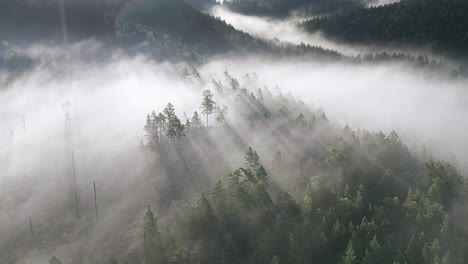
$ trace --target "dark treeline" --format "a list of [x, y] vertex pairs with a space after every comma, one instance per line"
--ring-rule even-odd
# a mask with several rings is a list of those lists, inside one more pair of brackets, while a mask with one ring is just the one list
[[222, 3], [224, 5], [237, 12], [253, 15], [278, 16], [287, 16], [293, 11], [299, 11], [308, 14], [313, 14], [332, 13], [334, 12], [352, 9], [363, 6], [370, 1], [364, 0], [329, 0], [325, 1], [319, 0], [229, 0]]
[[[65, 9], [67, 16], [67, 25], [70, 43], [92, 37], [103, 41], [102, 47], [88, 57], [82, 55], [71, 56], [78, 60], [82, 56], [87, 59], [98, 58], [103, 61], [112, 56], [111, 48], [123, 48], [130, 54], [143, 53], [161, 60], [186, 61], [193, 63], [202, 63], [218, 55], [254, 54], [260, 56], [285, 58], [298, 57], [324, 61], [379, 62], [395, 61], [411, 63], [419, 67], [441, 70], [455, 76], [463, 75], [464, 69], [453, 68], [445, 63], [428, 60], [425, 56], [419, 58], [402, 54], [380, 53], [372, 55], [364, 55], [354, 58], [344, 56], [338, 52], [306, 44], [295, 45], [276, 41], [263, 40], [236, 29], [222, 20], [197, 10], [182, 0], [133, 0], [124, 5], [119, 1], [65, 1]], [[0, 18], [4, 21], [0, 26], [5, 33], [2, 38], [8, 40], [1, 50], [2, 62], [8, 70], [14, 69], [19, 72], [23, 72], [38, 63], [39, 58], [29, 58], [27, 53], [21, 52], [24, 42], [37, 41], [54, 41], [62, 46], [62, 32], [58, 0], [17, 2], [0, 3], [5, 6], [0, 12], [9, 12]], [[35, 23], [43, 20], [51, 20], [47, 23]], [[22, 39], [22, 35], [29, 36], [26, 40]], [[35, 28], [35, 24], [41, 27], [41, 29]]]
[[[166, 165], [168, 181], [164, 195], [171, 195], [171, 199], [191, 199], [189, 193], [199, 193], [194, 205], [180, 213], [171, 216], [161, 203], [155, 203], [145, 208], [138, 252], [113, 258], [111, 263], [389, 263], [465, 263], [468, 258], [468, 235], [463, 228], [463, 218], [468, 191], [467, 182], [453, 165], [435, 159], [425, 150], [409, 150], [394, 131], [388, 134], [363, 130], [355, 131], [348, 126], [341, 127], [330, 120], [321, 109], [313, 109], [290, 95], [257, 86], [255, 74], [246, 75], [240, 80], [225, 72], [224, 81], [212, 80], [211, 91], [204, 91], [200, 108], [207, 122], [196, 112], [182, 124], [171, 103], [159, 114], [153, 113], [148, 116], [145, 127], [146, 137], [142, 150]], [[203, 171], [198, 169], [183, 173], [184, 167], [193, 160], [206, 160], [205, 155], [211, 155], [211, 168], [226, 166], [229, 170], [221, 177], [208, 179]], [[229, 111], [224, 113], [222, 122], [212, 122], [216, 105], [229, 105]], [[242, 155], [230, 142], [235, 142], [235, 147], [244, 149], [244, 160], [237, 158], [235, 163], [229, 163], [227, 156]], [[204, 151], [201, 156], [189, 151], [196, 145]], [[205, 186], [196, 190], [188, 182]], [[187, 71], [185, 75], [197, 78]], [[230, 154], [222, 154], [221, 149]]]
[[[31, 43], [42, 43], [62, 45], [64, 36], [62, 31], [65, 27], [68, 37], [68, 41], [72, 44], [86, 39], [93, 38], [103, 42], [107, 51], [111, 48], [123, 48], [131, 53], [143, 52], [161, 59], [182, 60], [196, 62], [200, 62], [213, 55], [237, 53], [245, 54], [254, 52], [258, 54], [281, 56], [295, 55], [300, 56], [307, 54], [313, 57], [322, 57], [331, 58], [340, 57], [337, 52], [316, 47], [298, 47], [291, 44], [270, 42], [260, 39], [238, 30], [220, 19], [199, 11], [182, 0], [135, 0], [126, 2], [122, 0], [105, 0], [63, 1], [65, 20], [60, 16], [60, 0], [46, 0], [24, 1], [17, 0], [0, 2], [0, 31], [2, 35], [2, 39], [12, 44], [23, 47]], [[108, 53], [102, 49], [100, 57]]]
[[204, 13], [197, 10], [182, 0], [159, 0], [152, 2], [145, 0], [139, 0], [129, 3], [117, 21], [116, 28], [117, 39], [126, 46], [130, 46], [137, 50], [156, 55], [163, 58], [171, 54], [175, 57], [188, 61], [200, 62], [213, 55], [225, 54], [249, 54], [254, 53], [259, 56], [265, 55], [274, 56], [306, 56], [319, 59], [333, 59], [343, 57], [338, 52], [321, 48], [317, 46], [304, 45], [298, 46], [292, 44], [271, 42], [258, 38], [236, 29], [231, 25], [220, 19]]
[[393, 46], [427, 46], [436, 52], [453, 56], [462, 56], [466, 59], [468, 55], [468, 2], [461, 0], [404, 0], [400, 2], [388, 5], [357, 10], [311, 20], [305, 23], [305, 27], [312, 32], [321, 31], [328, 37], [341, 41], [345, 41], [350, 43], [377, 44]]

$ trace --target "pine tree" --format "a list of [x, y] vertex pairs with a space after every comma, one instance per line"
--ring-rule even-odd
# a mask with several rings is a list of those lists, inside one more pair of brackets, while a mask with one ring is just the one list
[[159, 113], [157, 117], [158, 127], [159, 133], [159, 137], [161, 137], [166, 133], [167, 125], [166, 120], [167, 122], [166, 117], [163, 113]]
[[165, 109], [163, 110], [167, 123], [166, 134], [168, 138], [172, 139], [176, 138], [179, 139], [184, 136], [185, 136], [185, 128], [181, 121], [175, 113], [175, 109], [171, 103], [169, 103]]
[[353, 244], [351, 240], [348, 244], [345, 254], [342, 259], [341, 264], [353, 264], [357, 263], [356, 256], [354, 250]]
[[201, 105], [202, 113], [206, 115], [206, 119], [207, 127], [209, 126], [209, 115], [213, 113], [214, 111], [215, 103], [213, 100], [213, 95], [210, 90], [204, 90], [203, 93], [203, 97]]
[[385, 261], [381, 258], [381, 251], [382, 249], [379, 243], [378, 243], [376, 235], [375, 234], [368, 248], [365, 252], [364, 258], [362, 263], [365, 264], [381, 263]]
[[218, 106], [216, 106], [216, 123], [219, 124], [220, 124], [226, 121], [227, 107], [225, 106], [222, 108]]
[[253, 169], [255, 169], [260, 166], [260, 161], [258, 153], [255, 151], [254, 151], [250, 146], [246, 152], [245, 158], [247, 167], [249, 167]]
[[172, 119], [173, 119], [175, 115], [175, 111], [174, 106], [170, 103], [168, 103], [168, 104], [163, 111], [165, 118], [167, 123], [170, 123]]
[[275, 255], [272, 260], [270, 264], [280, 264], [280, 260], [278, 256], [276, 255]]
[[172, 127], [173, 125], [175, 135], [177, 139], [179, 139], [185, 136], [185, 126], [182, 124], [180, 119], [176, 116], [175, 116], [173, 120], [173, 122]]
[[201, 120], [197, 111], [195, 111], [191, 120], [191, 124], [192, 128], [197, 129], [197, 128], [201, 128], [203, 125]]
[[163, 260], [162, 247], [161, 249], [159, 234], [157, 228], [157, 220], [154, 215], [149, 205], [144, 217], [144, 224], [143, 228], [144, 234], [144, 238], [143, 242], [145, 263], [149, 264], [156, 263], [161, 263], [157, 261]]
[[188, 134], [192, 128], [192, 124], [190, 120], [191, 119], [186, 119], [186, 121], [184, 125], [185, 129], [185, 132]]

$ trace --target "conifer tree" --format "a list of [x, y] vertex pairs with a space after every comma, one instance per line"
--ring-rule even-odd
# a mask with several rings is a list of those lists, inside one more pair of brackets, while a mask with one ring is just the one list
[[272, 260], [270, 264], [280, 264], [280, 260], [278, 256], [276, 255], [275, 255]]
[[356, 264], [357, 262], [352, 241], [351, 240], [348, 244], [345, 254], [342, 259], [341, 264]]
[[225, 106], [222, 107], [216, 106], [216, 123], [219, 124], [220, 124], [226, 121], [227, 107]]
[[197, 111], [195, 111], [191, 120], [191, 127], [195, 129], [200, 128], [203, 126], [202, 122]]
[[211, 91], [209, 90], [204, 90], [203, 93], [203, 97], [201, 105], [202, 113], [206, 115], [206, 119], [207, 127], [209, 126], [209, 115], [213, 113], [214, 111], [215, 103], [213, 100], [213, 95]]

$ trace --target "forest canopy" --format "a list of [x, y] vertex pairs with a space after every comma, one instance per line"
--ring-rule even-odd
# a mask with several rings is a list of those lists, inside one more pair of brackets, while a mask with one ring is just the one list
[[[156, 154], [166, 163], [173, 159], [172, 155], [179, 156], [179, 161], [192, 159], [189, 149], [195, 144], [209, 148], [210, 142], [222, 134], [223, 143], [235, 139], [234, 127], [239, 126], [260, 138], [272, 140], [276, 143], [270, 147], [265, 140], [257, 141], [255, 148], [246, 146], [243, 162], [212, 183], [198, 196], [197, 203], [185, 214], [177, 216], [162, 226], [158, 221], [158, 216], [165, 218], [165, 210], [158, 205], [146, 208], [142, 230], [142, 254], [129, 261], [151, 263], [309, 263], [313, 261], [324, 263], [465, 263], [468, 246], [468, 234], [460, 224], [460, 220], [453, 210], [459, 202], [468, 200], [468, 182], [453, 165], [437, 160], [424, 150], [411, 152], [394, 131], [388, 134], [363, 130], [355, 131], [348, 126], [340, 127], [329, 120], [323, 110], [310, 108], [299, 100], [281, 93], [275, 95], [269, 89], [261, 88], [250, 90], [239, 86], [240, 81], [225, 72], [226, 81], [212, 80], [212, 91], [204, 90], [200, 108], [207, 116], [222, 113], [222, 122], [203, 123], [197, 111], [184, 122], [180, 121], [171, 103], [159, 114], [153, 113], [148, 115], [145, 127], [146, 139], [142, 144], [141, 151]], [[173, 173], [164, 193], [178, 193], [174, 198], [186, 196], [188, 188], [181, 194], [183, 178], [187, 177], [177, 162], [167, 168]], [[224, 102], [234, 102], [227, 112], [213, 109]], [[199, 186], [207, 184], [202, 175], [194, 175]], [[197, 79], [198, 74], [186, 71], [185, 75]], [[217, 163], [223, 163], [222, 158], [218, 156]]]

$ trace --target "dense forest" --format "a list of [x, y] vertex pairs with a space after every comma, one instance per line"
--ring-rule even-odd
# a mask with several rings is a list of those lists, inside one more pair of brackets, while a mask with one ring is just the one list
[[[329, 50], [316, 46], [305, 45], [300, 47], [287, 43], [274, 43], [250, 35], [235, 28], [221, 20], [198, 10], [183, 0], [168, 0], [98, 1], [93, 0], [79, 1], [63, 1], [64, 18], [60, 14], [60, 1], [56, 0], [38, 1], [23, 1], [18, 0], [0, 3], [0, 32], [3, 32], [2, 40], [14, 45], [22, 47], [32, 39], [36, 42], [43, 43], [54, 43], [64, 41], [62, 25], [66, 24], [67, 40], [70, 44], [77, 43], [85, 39], [94, 38], [106, 44], [106, 50], [113, 48], [123, 48], [130, 53], [144, 52], [160, 59], [179, 60], [195, 62], [201, 62], [212, 56], [229, 53], [235, 53], [244, 54], [254, 52], [271, 56], [307, 56], [319, 58], [324, 57], [332, 59], [340, 56], [337, 52]], [[101, 53], [106, 54], [105, 49]]]
[[350, 43], [373, 44], [398, 47], [430, 47], [434, 52], [456, 56], [461, 56], [466, 59], [468, 55], [468, 2], [461, 0], [404, 0], [400, 2], [388, 5], [357, 10], [315, 19], [305, 22], [304, 26], [311, 32], [320, 31], [330, 38]]
[[361, 7], [371, 1], [365, 0], [331, 0], [327, 1], [313, 0], [230, 0], [222, 2], [224, 5], [237, 12], [253, 15], [276, 16], [285, 16], [290, 15], [291, 12], [295, 11], [310, 15], [326, 13], [331, 13], [339, 11], [350, 10], [359, 7]]
[[[158, 59], [196, 63], [205, 62], [214, 56], [230, 54], [247, 54], [254, 53], [258, 56], [280, 57], [306, 57], [312, 59], [331, 61], [372, 62], [377, 61], [403, 61], [431, 68], [438, 68], [457, 76], [466, 70], [459, 67], [450, 67], [439, 61], [429, 60], [424, 56], [417, 57], [405, 54], [381, 52], [374, 54], [363, 54], [356, 57], [345, 56], [338, 52], [315, 45], [305, 44], [296, 45], [289, 43], [262, 39], [235, 28], [221, 19], [199, 10], [192, 6], [209, 5], [210, 1], [201, 3], [181, 0], [135, 0], [124, 3], [123, 1], [88, 1], [65, 1], [63, 7], [66, 13], [67, 34], [70, 45], [92, 37], [102, 42], [106, 45], [95, 56], [106, 58], [112, 49], [124, 48], [129, 54], [146, 53]], [[25, 36], [38, 42], [63, 42], [62, 21], [60, 15], [60, 0], [36, 1], [16, 1], [0, 3], [0, 12], [4, 12], [0, 26], [3, 36], [4, 48], [0, 50], [5, 65], [13, 65], [8, 69], [26, 70], [39, 58], [29, 58], [20, 51], [25, 45]], [[312, 24], [323, 20], [308, 21], [306, 26], [310, 29]], [[11, 46], [15, 49], [14, 56], [11, 56]], [[226, 2], [225, 5], [230, 5], [236, 2]]]
[[253, 36], [238, 30], [220, 19], [201, 12], [197, 10], [182, 0], [157, 0], [149, 3], [145, 0], [130, 2], [118, 18], [116, 26], [116, 35], [118, 40], [134, 47], [138, 50], [143, 50], [149, 53], [155, 53], [159, 58], [171, 54], [180, 59], [191, 61], [201, 61], [213, 55], [232, 53], [244, 54], [254, 52], [259, 55], [284, 56], [306, 56], [331, 59], [341, 57], [337, 52], [310, 45], [297, 46], [287, 43], [274, 43]]
[[[347, 125], [343, 127], [328, 119], [323, 109], [313, 109], [294, 97], [253, 84], [256, 74], [245, 75], [240, 81], [225, 71], [225, 81], [212, 80], [211, 88], [203, 91], [199, 110], [185, 120], [178, 117], [174, 106], [170, 103], [159, 113], [153, 112], [148, 115], [144, 126], [145, 138], [139, 149], [156, 163], [164, 164], [168, 174], [159, 203], [141, 206], [143, 222], [139, 228], [140, 241], [137, 248], [130, 253], [109, 257], [111, 263], [395, 263], [465, 263], [468, 256], [468, 235], [463, 228], [463, 216], [465, 212], [459, 205], [467, 201], [468, 190], [466, 179], [450, 164], [433, 158], [425, 149], [415, 152], [409, 150], [394, 131], [387, 134], [362, 130], [354, 131]], [[199, 192], [197, 202], [184, 212], [173, 215], [167, 206], [170, 200], [186, 199]], [[206, 168], [192, 165], [206, 162], [213, 163], [231, 168], [226, 174], [211, 178]], [[222, 151], [233, 151], [232, 146], [246, 149], [243, 162], [239, 156], [233, 164]], [[185, 68], [183, 77], [190, 82], [201, 81], [197, 70]], [[197, 148], [203, 149], [207, 156], [195, 156]], [[238, 138], [239, 131], [250, 134], [250, 138]], [[61, 263], [58, 257], [51, 257], [49, 264]], [[153, 179], [162, 172], [154, 171]]]

